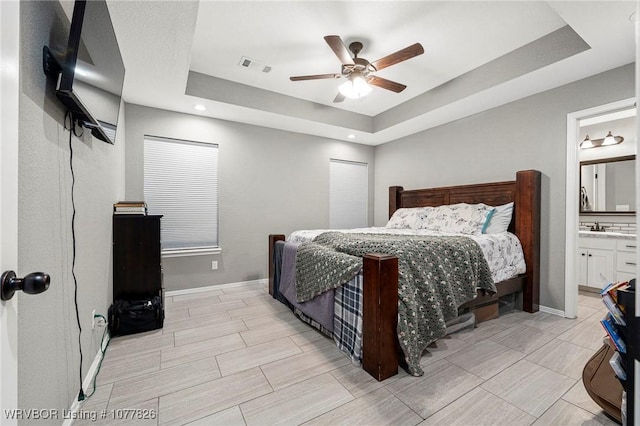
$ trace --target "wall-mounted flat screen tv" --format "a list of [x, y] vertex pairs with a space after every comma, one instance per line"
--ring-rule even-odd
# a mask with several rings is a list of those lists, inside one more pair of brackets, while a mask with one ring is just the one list
[[124, 66], [107, 5], [104, 0], [76, 0], [74, 6], [70, 27], [68, 42], [63, 51], [44, 47], [44, 61], [45, 73], [56, 77], [56, 96], [72, 114], [74, 119], [90, 130], [95, 137], [111, 144], [115, 143], [115, 138], [125, 72]]

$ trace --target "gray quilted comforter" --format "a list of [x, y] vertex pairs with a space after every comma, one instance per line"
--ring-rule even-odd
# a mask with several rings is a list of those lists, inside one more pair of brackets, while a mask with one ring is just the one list
[[368, 234], [348, 234], [336, 232], [326, 232], [315, 238], [312, 243], [302, 243], [298, 249], [296, 264], [296, 289], [299, 301], [307, 300], [328, 289], [337, 287], [351, 278], [361, 268], [363, 256], [368, 253], [384, 253], [398, 257], [399, 272], [398, 293], [398, 324], [397, 333], [410, 373], [416, 375], [424, 374], [420, 366], [421, 355], [428, 345], [446, 334], [445, 322], [456, 316], [459, 305], [475, 297], [477, 287], [492, 292], [496, 291], [488, 265], [478, 244], [470, 238], [458, 236], [423, 236]]

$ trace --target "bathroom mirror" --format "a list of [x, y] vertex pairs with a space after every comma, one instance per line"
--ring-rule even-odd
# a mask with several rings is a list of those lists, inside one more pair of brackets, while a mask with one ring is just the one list
[[587, 161], [580, 162], [580, 213], [587, 214], [635, 214], [635, 155]]

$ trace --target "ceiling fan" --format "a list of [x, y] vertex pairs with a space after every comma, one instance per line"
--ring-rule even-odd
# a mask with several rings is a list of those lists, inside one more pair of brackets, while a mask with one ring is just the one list
[[339, 88], [339, 93], [332, 102], [342, 102], [346, 97], [358, 98], [367, 94], [372, 88], [368, 85], [372, 85], [398, 93], [406, 89], [405, 85], [373, 75], [374, 72], [422, 54], [424, 50], [420, 43], [416, 43], [389, 55], [372, 62], [358, 56], [364, 45], [360, 42], [351, 42], [348, 50], [339, 36], [335, 35], [324, 36], [325, 40], [342, 64], [340, 73], [294, 76], [290, 77], [291, 81], [347, 78], [347, 82], [343, 83]]

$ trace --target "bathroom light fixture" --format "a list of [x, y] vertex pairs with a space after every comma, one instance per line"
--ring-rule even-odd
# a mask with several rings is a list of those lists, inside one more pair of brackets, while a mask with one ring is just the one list
[[355, 139], [356, 137], [356, 135], [354, 134], [349, 134], [347, 137], [350, 139]]
[[195, 104], [194, 106], [193, 104], [193, 108], [198, 111], [205, 111], [206, 109], [207, 108], [203, 105], [199, 104]]
[[588, 135], [585, 138], [580, 144], [580, 149], [586, 149], [598, 147], [616, 145], [622, 143], [624, 139], [622, 136], [613, 136], [611, 131], [609, 131], [605, 138], [597, 139], [590, 139]]
[[602, 144], [604, 146], [611, 145], [615, 145], [620, 143], [623, 141], [623, 137], [619, 136], [613, 136], [611, 131], [609, 131]]
[[370, 93], [372, 89], [363, 77], [361, 73], [357, 72], [353, 72], [349, 77], [343, 84], [339, 86], [339, 92], [346, 97], [352, 99], [358, 99], [365, 96]]
[[580, 148], [583, 149], [592, 148], [594, 147], [593, 143], [590, 139], [588, 135], [587, 134], [585, 138], [580, 144]]

